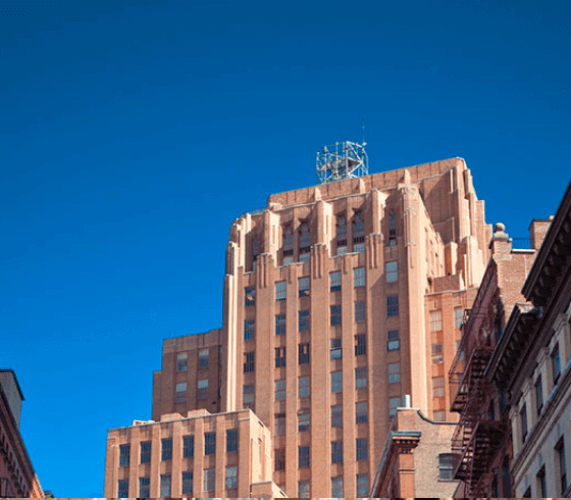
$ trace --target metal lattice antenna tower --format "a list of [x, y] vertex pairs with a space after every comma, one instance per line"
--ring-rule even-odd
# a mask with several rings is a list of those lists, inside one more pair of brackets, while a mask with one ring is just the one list
[[317, 181], [322, 184], [355, 178], [366, 175], [368, 175], [368, 157], [364, 148], [365, 144], [360, 144], [347, 141], [334, 143], [334, 145], [326, 146], [317, 154], [316, 163]]

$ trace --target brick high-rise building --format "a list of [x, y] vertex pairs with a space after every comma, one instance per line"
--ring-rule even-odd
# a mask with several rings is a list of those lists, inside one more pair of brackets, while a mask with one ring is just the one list
[[[384, 447], [391, 419], [405, 394], [411, 395], [413, 406], [437, 421], [455, 419], [449, 412], [448, 370], [456, 352], [464, 309], [473, 302], [488, 257], [491, 228], [485, 224], [483, 202], [476, 199], [470, 172], [462, 159], [456, 158], [398, 170], [343, 180], [270, 196], [266, 209], [241, 216], [231, 227], [224, 283], [224, 327], [200, 336], [166, 340], [163, 351], [163, 369], [155, 374], [153, 418], [202, 408], [217, 412], [231, 412], [250, 407], [272, 434], [274, 481], [289, 497], [338, 497], [367, 496]], [[107, 481], [105, 496], [117, 496], [117, 485]]]

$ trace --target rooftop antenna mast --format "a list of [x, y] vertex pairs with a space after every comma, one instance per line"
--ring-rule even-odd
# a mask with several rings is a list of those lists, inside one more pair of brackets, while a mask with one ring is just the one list
[[326, 146], [317, 154], [316, 162], [317, 182], [323, 184], [355, 178], [368, 175], [368, 157], [365, 150], [364, 131], [364, 120], [362, 126], [362, 144], [354, 143], [349, 141], [337, 142], [334, 145]]

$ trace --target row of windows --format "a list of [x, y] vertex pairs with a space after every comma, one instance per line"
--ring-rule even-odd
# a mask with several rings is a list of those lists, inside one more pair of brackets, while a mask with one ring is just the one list
[[[566, 461], [564, 437], [561, 437], [554, 448], [555, 456], [555, 465], [558, 470], [555, 475], [558, 480], [558, 485], [559, 490], [558, 494], [564, 496], [566, 492], [568, 485], [566, 474]], [[548, 496], [547, 487], [545, 466], [544, 464], [536, 475], [537, 493], [544, 497], [544, 498]], [[531, 486], [529, 486], [523, 494], [523, 498], [531, 498]]]
[[[337, 441], [335, 442], [331, 442], [331, 464], [343, 464], [343, 441]], [[368, 460], [368, 438], [356, 438], [356, 461]], [[301, 469], [310, 467], [310, 446], [298, 446], [298, 468]], [[276, 471], [285, 470], [285, 448], [275, 449], [275, 456], [274, 465]]]
[[[356, 476], [357, 488], [357, 497], [365, 497], [368, 495], [369, 481], [368, 474], [359, 474]], [[343, 483], [343, 477], [341, 476], [331, 478], [331, 483], [332, 497], [337, 498], [344, 498]], [[298, 481], [298, 498], [310, 498], [310, 485], [309, 481]]]
[[[430, 332], [438, 332], [443, 330], [442, 322], [442, 310], [438, 310], [430, 312]], [[461, 328], [463, 323], [463, 307], [454, 307], [454, 320], [455, 328]]]
[[[209, 349], [200, 349], [198, 355], [198, 368], [201, 369], [208, 368], [209, 364]], [[188, 357], [187, 353], [181, 353], [177, 355], [177, 362], [176, 366], [178, 372], [186, 372], [188, 369]]]
[[[185, 403], [187, 399], [187, 382], [176, 384], [175, 403]], [[207, 379], [202, 380], [197, 380], [197, 400], [203, 400], [208, 399], [208, 388], [209, 384]]]

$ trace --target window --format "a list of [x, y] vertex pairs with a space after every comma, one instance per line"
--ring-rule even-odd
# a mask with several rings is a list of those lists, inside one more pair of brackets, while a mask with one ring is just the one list
[[446, 414], [445, 410], [434, 410], [433, 413], [433, 420], [436, 421], [445, 421], [446, 419]]
[[387, 349], [388, 351], [399, 350], [400, 348], [399, 331], [398, 329], [392, 329], [394, 330], [389, 330], [387, 334]]
[[366, 367], [362, 367], [360, 368], [356, 368], [355, 371], [355, 389], [365, 389], [367, 386], [367, 378]]
[[552, 352], [551, 357], [553, 380], [554, 385], [556, 385], [558, 381], [560, 374], [561, 369], [560, 366], [560, 359], [559, 348], [558, 343]]
[[183, 436], [183, 458], [193, 458], [194, 456], [194, 435]]
[[365, 230], [363, 216], [361, 212], [356, 212], [354, 216], [353, 223], [353, 244], [360, 244], [364, 242]]
[[389, 372], [388, 383], [390, 384], [399, 383], [400, 381], [400, 363], [393, 363], [388, 365], [388, 374]]
[[308, 310], [303, 310], [298, 313], [299, 324], [298, 326], [299, 332], [309, 331], [310, 327], [310, 311]]
[[171, 475], [169, 474], [167, 475], [161, 475], [160, 478], [160, 496], [163, 497], [170, 497], [171, 495]]
[[543, 466], [537, 474], [537, 477], [538, 489], [541, 494], [540, 496], [545, 499], [547, 496], [546, 482], [545, 465], [543, 465]]
[[277, 435], [285, 435], [285, 414], [276, 414], [275, 417], [275, 431]]
[[396, 414], [397, 409], [401, 404], [401, 398], [399, 397], [391, 397], [393, 398], [389, 398], [389, 418], [392, 419]]
[[310, 496], [310, 485], [309, 481], [299, 481], [298, 484], [298, 497], [301, 498], [309, 498]]
[[541, 375], [540, 375], [537, 380], [535, 387], [536, 403], [537, 413], [538, 417], [541, 413], [542, 408], [543, 404], [543, 399], [542, 380]]
[[255, 291], [256, 293], [255, 287], [249, 287], [245, 288], [245, 306], [254, 306], [255, 304]]
[[[182, 472], [182, 493], [185, 494], [189, 494], [189, 495], [193, 494], [193, 471], [189, 471], [185, 472]], [[144, 498], [148, 498], [148, 494], [147, 496], [143, 497]]]
[[199, 359], [198, 368], [200, 369], [207, 368], [209, 365], [209, 350], [207, 349], [201, 349], [199, 352]]
[[187, 371], [187, 353], [182, 353], [177, 355], [177, 371], [179, 372], [183, 372]]
[[330, 306], [330, 325], [333, 326], [340, 325], [342, 324], [341, 313], [341, 305], [334, 305]]
[[442, 331], [442, 311], [438, 310], [439, 311], [434, 311], [430, 312], [430, 331], [433, 332]]
[[140, 477], [139, 480], [139, 498], [149, 498], [150, 496], [150, 478], [148, 477]]
[[363, 460], [367, 460], [368, 458], [368, 439], [366, 438], [358, 438], [356, 441], [356, 457], [357, 461]]
[[398, 316], [399, 314], [399, 305], [398, 296], [396, 295], [394, 296], [387, 296], [387, 316], [390, 317]]
[[203, 491], [205, 492], [214, 491], [215, 487], [215, 469], [205, 469], [204, 471], [203, 482]]
[[284, 226], [283, 231], [283, 243], [284, 255], [286, 255], [285, 250], [292, 250], [294, 244], [292, 227], [291, 224], [288, 224]]
[[205, 433], [204, 436], [205, 449], [204, 450], [204, 455], [214, 455], [216, 452], [216, 434], [215, 432], [211, 432], [209, 433]]
[[385, 265], [386, 282], [389, 283], [396, 282], [398, 279], [398, 264], [395, 260], [394, 262], [387, 262]]
[[226, 451], [229, 452], [237, 451], [238, 447], [238, 430], [236, 429], [231, 429], [226, 431]]
[[331, 463], [334, 464], [342, 464], [343, 462], [343, 442], [341, 441], [336, 441], [331, 443]]
[[255, 369], [255, 352], [248, 352], [244, 353], [244, 373], [253, 372]]
[[286, 332], [286, 315], [284, 314], [280, 314], [275, 316], [275, 335], [284, 335]]
[[237, 488], [237, 482], [238, 484], [237, 475], [237, 466], [227, 466], [226, 469], [226, 480], [225, 485], [226, 489], [233, 489]]
[[365, 334], [355, 335], [355, 354], [356, 356], [361, 355], [365, 355], [367, 352], [366, 346], [367, 346], [366, 340], [366, 336]]
[[303, 277], [298, 279], [298, 294], [300, 298], [302, 297], [306, 297], [310, 296], [310, 278], [308, 277]]
[[463, 323], [463, 311], [462, 307], [455, 307], [454, 310], [454, 314], [455, 328], [461, 328]]
[[310, 395], [310, 381], [308, 376], [304, 376], [306, 377], [300, 377], [298, 380], [298, 392], [299, 398], [303, 398], [311, 396]]
[[283, 470], [285, 470], [285, 448], [274, 449], [275, 458], [274, 460], [275, 466], [274, 466], [276, 471]]
[[331, 406], [331, 426], [334, 427], [342, 427], [343, 425], [342, 410], [342, 406], [341, 405]]
[[310, 467], [310, 455], [309, 446], [299, 446], [298, 449], [298, 466], [301, 470], [301, 468], [306, 468]]
[[286, 384], [285, 378], [281, 380], [276, 380], [275, 383], [275, 400], [278, 401], [285, 400], [286, 396], [286, 390], [285, 392]]
[[207, 379], [205, 380], [198, 380], [197, 385], [197, 396], [199, 400], [203, 400], [208, 399], [208, 381]]
[[566, 470], [566, 462], [565, 451], [564, 438], [562, 437], [557, 444], [555, 448], [557, 457], [556, 463], [558, 462], [559, 467], [560, 483], [560, 492], [562, 496], [567, 489]]
[[331, 493], [333, 498], [344, 498], [343, 487], [343, 477], [341, 476], [337, 476], [339, 477], [335, 477], [331, 478], [331, 489], [332, 493]]
[[438, 364], [443, 362], [442, 349], [442, 343], [431, 344], [432, 362], [434, 364]]
[[367, 403], [366, 401], [364, 402], [357, 402], [356, 405], [356, 424], [365, 423], [367, 423], [368, 419], [367, 408]]
[[365, 287], [365, 269], [364, 267], [354, 268], [354, 288], [358, 288]]
[[279, 348], [275, 348], [275, 367], [277, 368], [286, 366], [286, 348], [284, 347], [277, 347]]
[[441, 377], [437, 377], [432, 379], [433, 398], [434, 397], [439, 398], [444, 397], [444, 378], [442, 375]]
[[128, 498], [129, 496], [129, 491], [128, 493], [129, 487], [129, 481], [130, 480], [127, 479], [123, 480], [119, 480], [118, 483], [118, 497], [121, 498]]
[[124, 444], [119, 446], [119, 466], [121, 467], [130, 465], [130, 444]]
[[331, 392], [334, 393], [341, 393], [342, 391], [342, 373], [341, 371], [331, 372]]
[[396, 217], [395, 213], [391, 210], [389, 214], [389, 246], [396, 246]]
[[311, 247], [311, 236], [309, 226], [307, 222], [302, 222], [300, 226], [299, 237], [299, 242], [300, 248], [299, 246], [300, 260], [302, 254], [309, 254]]
[[285, 280], [280, 282], [276, 282], [275, 285], [275, 295], [276, 301], [281, 301], [286, 300], [286, 284]]
[[245, 407], [249, 407], [253, 406], [255, 398], [255, 389], [253, 385], [246, 385], [244, 386], [243, 387], [243, 403]]
[[335, 339], [330, 339], [330, 359], [333, 360], [341, 359], [342, 357], [342, 339], [338, 338], [333, 338]]
[[162, 439], [161, 442], [161, 460], [164, 461], [171, 460], [172, 458], [172, 439], [168, 438], [170, 439]]
[[253, 340], [255, 337], [255, 320], [245, 320], [244, 323], [244, 340]]
[[147, 441], [145, 442], [141, 442], [140, 445], [140, 462], [141, 464], [150, 463], [151, 461], [151, 441]]
[[447, 481], [454, 479], [453, 475], [454, 469], [455, 456], [452, 454], [439, 454], [439, 479]]
[[522, 443], [525, 442], [527, 435], [528, 431], [527, 418], [527, 412], [526, 405], [525, 402], [520, 411], [521, 426], [522, 436]]
[[347, 250], [347, 226], [345, 214], [337, 215], [336, 239], [337, 255], [344, 255]]
[[367, 497], [368, 495], [368, 474], [360, 474], [358, 475], [357, 476], [357, 496], [360, 497]]
[[310, 410], [308, 409], [302, 409], [298, 411], [298, 431], [300, 432], [309, 431], [310, 429]]
[[355, 323], [360, 323], [365, 322], [366, 316], [366, 311], [365, 302], [363, 301], [357, 301], [354, 306], [355, 310]]
[[187, 383], [180, 383], [176, 385], [175, 403], [182, 403], [186, 402]]
[[502, 466], [502, 473], [503, 493], [503, 497], [508, 498], [511, 494], [511, 486], [510, 469], [510, 465], [508, 456], [505, 456]]
[[331, 272], [330, 275], [330, 291], [333, 292], [337, 291], [341, 291], [341, 274], [340, 270], [335, 272]]
[[310, 347], [309, 343], [305, 343], [307, 344], [299, 344], [298, 347], [299, 353], [298, 351], [299, 363], [300, 365], [304, 364], [308, 364], [310, 361], [310, 354], [309, 347]]

